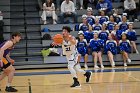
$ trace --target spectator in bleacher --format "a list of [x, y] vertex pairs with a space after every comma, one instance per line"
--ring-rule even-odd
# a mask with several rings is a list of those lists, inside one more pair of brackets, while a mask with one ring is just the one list
[[41, 17], [45, 25], [46, 23], [47, 25], [46, 17], [52, 17], [53, 21], [53, 24], [58, 24], [56, 23], [57, 19], [57, 16], [55, 12], [55, 6], [52, 0], [46, 0], [44, 4], [43, 5], [43, 12]]
[[92, 38], [93, 40], [93, 35], [94, 33], [92, 29], [90, 29], [84, 32], [85, 39], [87, 40], [87, 43], [89, 43]]
[[125, 31], [129, 28], [128, 27], [129, 22], [127, 22], [127, 18], [126, 15], [123, 15], [122, 18], [122, 22], [120, 22], [117, 24], [121, 27], [118, 29]]
[[137, 40], [136, 32], [133, 28], [133, 24], [131, 23], [130, 22], [128, 29], [127, 31], [126, 29], [127, 36], [132, 46], [132, 54], [133, 52], [133, 48], [134, 50], [138, 55], [139, 53], [137, 49], [135, 41]]
[[113, 15], [115, 19], [115, 21], [117, 24], [122, 21], [121, 14], [120, 16], [118, 12], [119, 10], [118, 9], [114, 9], [114, 11]]
[[73, 2], [69, 0], [64, 0], [61, 5], [61, 19], [60, 17], [61, 23], [64, 23], [64, 18], [66, 17], [70, 17], [74, 18], [75, 23], [77, 23], [77, 15], [75, 11], [75, 7]]
[[80, 30], [84, 32], [88, 30], [89, 30], [89, 28], [87, 20], [87, 15], [83, 14], [85, 15], [82, 15], [82, 23], [80, 23], [79, 27], [79, 31]]
[[134, 18], [134, 21], [138, 21], [137, 17], [136, 4], [134, 0], [125, 0], [124, 3], [124, 12], [127, 13], [128, 17], [129, 20], [130, 15], [133, 15], [134, 16], [133, 20]]
[[81, 32], [79, 31], [78, 35], [79, 37], [77, 41], [77, 49], [79, 54], [78, 57], [78, 64], [80, 62], [82, 55], [84, 58], [85, 65], [84, 63], [85, 70], [89, 69], [88, 68], [87, 64], [88, 60], [88, 47], [86, 39], [84, 39], [84, 35], [83, 31]]
[[106, 30], [106, 26], [105, 22], [102, 26], [102, 30], [100, 31], [99, 32], [99, 36], [98, 37], [104, 41], [104, 45], [105, 43], [108, 39], [109, 32], [110, 31]]
[[132, 60], [128, 57], [128, 53], [130, 53], [131, 49], [130, 41], [127, 39], [127, 36], [125, 32], [123, 32], [122, 35], [121, 39], [122, 38], [119, 42], [119, 45], [120, 51], [123, 57], [124, 63], [125, 68], [127, 65], [126, 61], [130, 63], [131, 61]]
[[4, 24], [3, 19], [3, 15], [1, 11], [0, 12], [0, 44], [4, 41], [3, 32], [3, 28]]
[[114, 29], [115, 24], [117, 24], [115, 21], [115, 19], [113, 15], [112, 14], [109, 18], [109, 21], [106, 22], [107, 26], [107, 30], [109, 30], [109, 32], [113, 31]]
[[113, 39], [111, 34], [109, 34], [108, 39], [106, 42], [105, 46], [105, 50], [107, 54], [112, 67], [115, 67], [115, 64], [113, 56], [117, 54], [117, 42], [114, 40]]
[[103, 44], [102, 40], [98, 38], [98, 32], [95, 32], [94, 30], [94, 37], [93, 35], [94, 38], [90, 40], [89, 48], [91, 49], [92, 55], [94, 58], [94, 68], [97, 69], [99, 68], [97, 64], [98, 58], [99, 60], [99, 61], [102, 69], [103, 67], [104, 69], [102, 58], [102, 52]]
[[88, 7], [92, 7], [92, 9], [96, 8], [95, 7], [93, 7], [97, 5], [97, 1], [99, 0], [83, 0], [84, 5], [83, 3], [83, 5], [86, 10]]
[[109, 19], [109, 17], [105, 15], [105, 12], [104, 11], [100, 11], [100, 16], [97, 16], [98, 20], [99, 18], [99, 22], [102, 26], [103, 23], [108, 21]]
[[111, 33], [113, 39], [116, 40], [117, 44], [119, 43], [119, 40], [121, 40], [121, 36], [123, 32], [126, 32], [124, 31], [119, 29], [119, 25], [117, 24], [116, 24], [113, 31]]
[[95, 20], [95, 24], [92, 25], [93, 29], [93, 30], [100, 31], [102, 29], [102, 25], [99, 23], [99, 19], [97, 17]]
[[100, 12], [102, 10], [106, 12], [104, 13], [110, 15], [112, 11], [112, 2], [109, 0], [99, 0], [97, 4], [96, 9], [98, 9]]
[[94, 23], [95, 25], [95, 16], [93, 16], [93, 11], [91, 7], [88, 7], [87, 10], [87, 20], [88, 24], [92, 26]]
[[76, 10], [77, 9], [76, 5], [77, 7], [76, 3], [78, 2], [75, 1], [80, 1], [80, 9], [83, 9], [83, 0], [73, 0]]

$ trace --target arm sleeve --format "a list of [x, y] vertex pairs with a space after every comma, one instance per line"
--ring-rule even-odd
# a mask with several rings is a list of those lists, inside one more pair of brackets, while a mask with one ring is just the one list
[[73, 2], [71, 3], [72, 5], [72, 12], [75, 12], [75, 7]]
[[127, 5], [127, 1], [124, 1], [124, 7], [125, 9], [129, 9]]
[[65, 12], [64, 7], [64, 3], [62, 1], [61, 8], [61, 12], [64, 13]]

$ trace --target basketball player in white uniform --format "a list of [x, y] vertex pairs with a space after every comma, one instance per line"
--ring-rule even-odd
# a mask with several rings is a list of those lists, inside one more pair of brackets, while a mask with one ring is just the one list
[[62, 33], [64, 39], [62, 44], [63, 54], [67, 56], [66, 57], [68, 62], [68, 68], [71, 73], [71, 74], [73, 78], [74, 82], [71, 86], [72, 87], [80, 87], [80, 83], [79, 83], [77, 75], [77, 71], [83, 73], [86, 78], [86, 82], [89, 82], [90, 78], [91, 78], [92, 72], [88, 71], [87, 72], [81, 69], [80, 65], [77, 63], [78, 57], [78, 52], [76, 46], [76, 39], [72, 36], [70, 35], [70, 31], [71, 31], [70, 27], [66, 26], [65, 26], [61, 29], [63, 30]]

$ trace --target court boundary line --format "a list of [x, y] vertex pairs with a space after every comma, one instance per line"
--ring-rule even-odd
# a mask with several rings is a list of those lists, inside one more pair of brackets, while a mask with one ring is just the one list
[[131, 78], [132, 78], [138, 82], [140, 82], [140, 79], [137, 78], [131, 75], [129, 75], [126, 73], [122, 72], [122, 74], [126, 75]]

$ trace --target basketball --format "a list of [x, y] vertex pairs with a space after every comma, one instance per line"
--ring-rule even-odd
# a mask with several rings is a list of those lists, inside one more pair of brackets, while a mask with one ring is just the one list
[[63, 40], [63, 36], [61, 34], [57, 34], [53, 37], [53, 41], [57, 44], [62, 44]]

